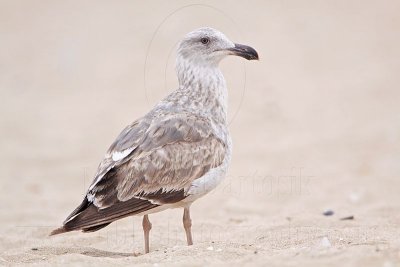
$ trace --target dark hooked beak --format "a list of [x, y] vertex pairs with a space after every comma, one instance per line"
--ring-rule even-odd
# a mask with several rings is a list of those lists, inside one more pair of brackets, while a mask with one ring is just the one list
[[232, 55], [236, 55], [244, 58], [248, 60], [257, 60], [259, 59], [258, 54], [256, 50], [249, 46], [244, 45], [240, 44], [234, 44], [236, 45], [232, 48], [227, 49]]

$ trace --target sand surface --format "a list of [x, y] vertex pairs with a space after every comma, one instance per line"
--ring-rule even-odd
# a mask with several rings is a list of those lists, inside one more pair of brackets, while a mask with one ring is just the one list
[[[125, 266], [130, 265], [173, 266], [400, 266], [400, 48], [400, 1], [253, 1], [249, 2], [217, 1], [192, 2], [178, 1], [149, 1], [145, 4], [138, 1], [27, 1], [0, 1], [0, 246], [0, 265], [85, 266]], [[218, 188], [192, 206], [193, 229], [195, 245], [186, 247], [180, 210], [171, 210], [150, 216], [153, 225], [150, 254], [144, 256], [140, 217], [126, 218], [98, 232], [87, 234], [77, 232], [51, 237], [47, 236], [80, 202], [105, 151], [123, 127], [145, 113], [178, 84], [173, 70], [175, 45], [185, 33], [201, 26], [211, 26], [225, 32], [233, 41], [256, 47], [262, 59], [258, 62], [246, 62], [238, 58], [228, 58], [221, 64], [230, 92], [230, 128], [234, 144], [233, 160], [228, 176]], [[328, 208], [335, 213], [331, 216], [321, 215]], [[352, 215], [354, 220], [339, 220]]]

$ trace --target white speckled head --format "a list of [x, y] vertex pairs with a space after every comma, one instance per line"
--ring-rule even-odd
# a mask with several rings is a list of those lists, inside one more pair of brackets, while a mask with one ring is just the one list
[[258, 53], [251, 47], [235, 43], [230, 40], [221, 32], [212, 28], [204, 27], [188, 33], [180, 43], [177, 51], [176, 70], [180, 84], [186, 83], [190, 83], [195, 80], [210, 82], [214, 81], [223, 80], [223, 77], [219, 70], [217, 70], [218, 64], [222, 59], [228, 55], [235, 55], [245, 58], [249, 60], [258, 59]]
[[219, 63], [227, 54], [228, 56], [227, 49], [234, 48], [235, 44], [231, 41], [222, 33], [214, 29], [210, 28], [201, 28], [187, 34], [181, 42], [180, 42], [178, 50], [178, 60], [181, 58], [190, 61], [195, 64], [207, 64], [214, 65]]

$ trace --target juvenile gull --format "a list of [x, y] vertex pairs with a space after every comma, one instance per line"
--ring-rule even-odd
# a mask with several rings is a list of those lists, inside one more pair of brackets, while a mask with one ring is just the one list
[[228, 55], [236, 55], [251, 60], [259, 59], [257, 52], [251, 47], [233, 43], [223, 33], [211, 28], [201, 28], [186, 35], [180, 44], [177, 52], [176, 69], [180, 87], [160, 102], [147, 114], [126, 127], [110, 147], [101, 163], [83, 201], [66, 219], [61, 227], [52, 231], [51, 235], [77, 230], [88, 232], [96, 231], [119, 219], [132, 215], [143, 216], [143, 225], [145, 245], [145, 252], [149, 253], [149, 233], [152, 226], [149, 220], [148, 214], [171, 208], [183, 207], [183, 222], [188, 246], [193, 244], [191, 229], [190, 206], [195, 200], [209, 192], [217, 186], [225, 176], [231, 157], [231, 142], [227, 125], [227, 90], [224, 78], [218, 67], [219, 62]]

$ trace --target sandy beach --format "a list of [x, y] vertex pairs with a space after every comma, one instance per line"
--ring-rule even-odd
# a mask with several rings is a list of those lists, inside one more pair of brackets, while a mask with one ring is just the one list
[[[0, 191], [0, 266], [62, 266], [374, 266], [391, 267], [400, 266], [400, 28], [400, 2], [395, 0], [373, 1], [255, 1], [247, 2], [213, 1], [192, 2], [182, 1], [84, 1], [22, 1], [0, 1]], [[143, 238], [141, 218], [133, 217], [120, 220], [97, 232], [87, 234], [74, 232], [52, 237], [48, 236], [81, 201], [107, 148], [125, 126], [147, 112], [153, 105], [177, 86], [174, 65], [176, 43], [188, 32], [203, 26], [210, 26], [220, 30], [233, 40], [257, 48], [261, 61], [248, 62], [238, 58], [227, 58], [221, 65], [229, 90], [229, 125], [234, 145], [232, 162], [227, 177], [218, 188], [192, 205], [194, 246], [186, 246], [181, 210], [169, 210], [150, 216], [153, 226], [150, 236], [150, 253], [143, 256]]]

